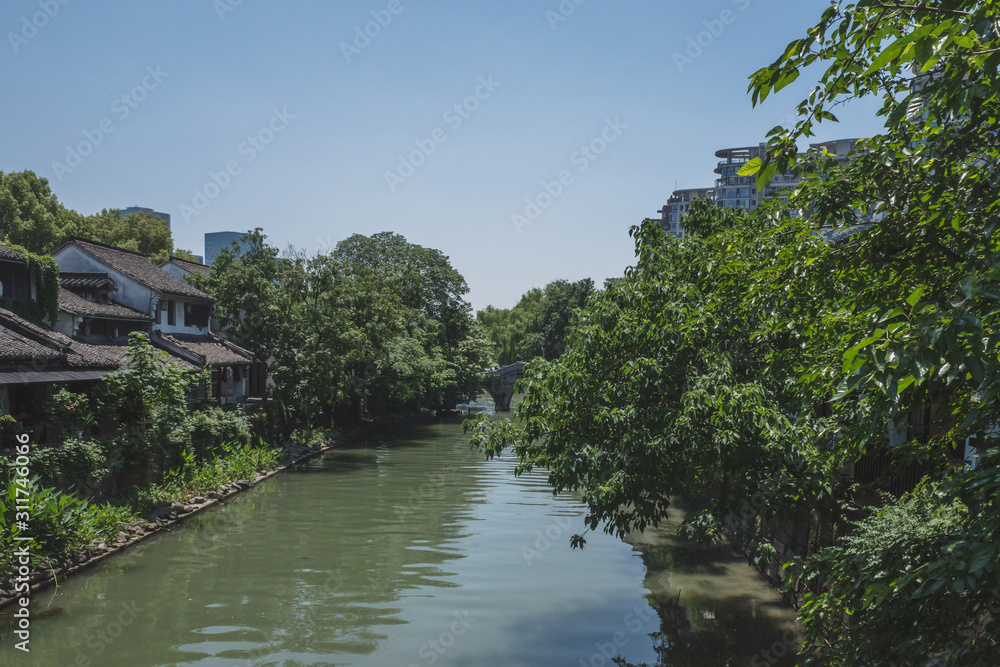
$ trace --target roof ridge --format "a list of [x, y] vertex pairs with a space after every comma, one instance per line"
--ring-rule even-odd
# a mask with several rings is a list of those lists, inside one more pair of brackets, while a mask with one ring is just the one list
[[67, 238], [66, 243], [78, 242], [97, 246], [120, 252], [134, 255], [142, 257], [148, 260], [150, 256], [137, 251], [130, 250], [105, 243], [76, 236], [71, 236]]
[[169, 263], [169, 261], [175, 261], [182, 262], [193, 265], [201, 267], [210, 268], [210, 266], [208, 265], [193, 261], [184, 259], [173, 255], [171, 255], [166, 263], [165, 261], [164, 264]]

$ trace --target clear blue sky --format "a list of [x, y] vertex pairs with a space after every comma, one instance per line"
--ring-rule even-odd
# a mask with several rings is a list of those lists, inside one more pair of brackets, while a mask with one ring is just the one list
[[[438, 0], [313, 1], [213, 0], [160, 2], [60, 0], [6, 0], [0, 9], [1, 171], [31, 170], [48, 179], [62, 203], [83, 213], [139, 204], [172, 214], [175, 244], [202, 254], [204, 232], [262, 227], [273, 245], [319, 251], [354, 233], [398, 232], [414, 243], [442, 250], [469, 281], [473, 306], [512, 306], [524, 291], [552, 280], [617, 277], [635, 260], [628, 227], [656, 214], [674, 188], [712, 185], [715, 149], [758, 143], [770, 128], [783, 121], [816, 81], [808, 75], [754, 111], [746, 92], [746, 76], [772, 60], [819, 17], [828, 0], [564, 0], [535, 0], [478, 1]], [[876, 133], [881, 126], [868, 103], [839, 110], [841, 124], [825, 126], [819, 140]], [[537, 198], [548, 207], [519, 230], [511, 220]], [[703, 53], [678, 67], [677, 57], [700, 37]], [[400, 157], [416, 152], [417, 167], [400, 169]], [[82, 143], [87, 156], [68, 156], [67, 147]], [[602, 154], [577, 152], [586, 144]], [[543, 183], [557, 196], [548, 201]], [[375, 37], [357, 38], [367, 28]]]

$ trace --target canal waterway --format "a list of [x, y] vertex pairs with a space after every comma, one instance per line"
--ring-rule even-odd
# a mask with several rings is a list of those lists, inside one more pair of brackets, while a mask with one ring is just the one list
[[139, 667], [149, 665], [248, 667], [252, 665], [481, 666], [610, 666], [615, 655], [633, 663], [692, 665], [787, 665], [795, 640], [794, 615], [759, 577], [726, 549], [700, 550], [673, 543], [666, 529], [631, 536], [627, 543], [601, 533], [589, 533], [585, 550], [570, 550], [570, 535], [584, 532], [582, 504], [570, 494], [552, 495], [542, 470], [514, 478], [512, 458], [489, 461], [470, 449], [459, 419], [451, 419], [352, 444], [270, 479], [222, 506], [211, 510], [33, 598], [30, 655], [15, 650], [9, 609], [0, 620], [0, 665]]

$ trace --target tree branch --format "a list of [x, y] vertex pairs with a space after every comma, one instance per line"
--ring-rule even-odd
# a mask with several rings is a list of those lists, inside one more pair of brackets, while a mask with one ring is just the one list
[[873, 6], [888, 10], [920, 11], [924, 12], [941, 14], [954, 16], [965, 17], [969, 16], [970, 12], [949, 9], [930, 7], [918, 5], [894, 4], [878, 3]]

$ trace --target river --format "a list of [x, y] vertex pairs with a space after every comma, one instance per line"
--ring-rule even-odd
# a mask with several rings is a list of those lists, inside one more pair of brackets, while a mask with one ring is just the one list
[[33, 597], [30, 654], [15, 651], [9, 609], [0, 622], [0, 665], [141, 667], [149, 665], [248, 666], [254, 665], [485, 666], [611, 666], [614, 655], [636, 664], [644, 662], [684, 665], [786, 665], [795, 630], [794, 615], [757, 575], [725, 549], [703, 550], [674, 544], [665, 529], [632, 536], [627, 543], [601, 533], [589, 533], [585, 550], [570, 550], [570, 535], [583, 532], [583, 506], [571, 494], [552, 495], [542, 470], [514, 478], [512, 458], [490, 461], [470, 450], [459, 419], [448, 419], [351, 444], [270, 479], [228, 502]]

